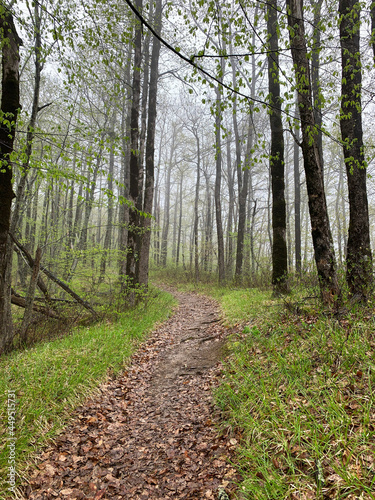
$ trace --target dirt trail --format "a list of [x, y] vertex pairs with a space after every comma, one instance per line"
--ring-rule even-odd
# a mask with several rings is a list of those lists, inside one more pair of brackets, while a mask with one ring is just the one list
[[238, 475], [228, 461], [236, 445], [235, 440], [228, 437], [219, 437], [215, 425], [215, 409], [211, 398], [212, 388], [217, 384], [226, 330], [220, 325], [217, 305], [214, 301], [192, 293], [175, 293], [180, 305], [175, 315], [157, 329], [132, 358], [132, 363], [122, 376], [103, 386], [99, 397], [89, 401], [76, 412], [76, 418], [61, 436], [42, 454], [38, 467], [24, 493], [24, 498], [33, 499], [126, 499], [131, 500], [202, 499], [218, 499], [218, 489], [224, 487], [230, 498]]

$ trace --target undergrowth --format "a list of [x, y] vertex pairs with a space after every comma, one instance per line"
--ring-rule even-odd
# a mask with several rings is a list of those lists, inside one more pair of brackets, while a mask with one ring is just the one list
[[175, 302], [172, 296], [166, 292], [152, 291], [146, 300], [133, 309], [114, 315], [98, 324], [74, 329], [71, 333], [55, 340], [38, 344], [27, 350], [0, 357], [0, 435], [5, 437], [0, 444], [0, 476], [2, 480], [0, 487], [0, 499], [12, 498], [8, 491], [9, 451], [7, 438], [10, 430], [8, 418], [8, 390], [16, 394], [15, 457], [18, 485], [24, 481], [24, 474], [33, 457], [47, 441], [57, 435], [69, 419], [72, 411], [98, 390], [98, 386], [109, 376], [114, 376], [125, 367], [130, 357], [144, 337], [157, 323], [166, 319], [170, 313]]
[[230, 342], [231, 355], [228, 359], [221, 384], [215, 395], [216, 401], [221, 411], [225, 428], [232, 432], [238, 442], [238, 466], [243, 478], [238, 494], [240, 499], [375, 499], [375, 332], [374, 311], [371, 305], [355, 310], [343, 310], [337, 317], [319, 309], [317, 300], [272, 299], [271, 294], [254, 291], [227, 290], [215, 295], [221, 302], [224, 315], [229, 325], [238, 327]]

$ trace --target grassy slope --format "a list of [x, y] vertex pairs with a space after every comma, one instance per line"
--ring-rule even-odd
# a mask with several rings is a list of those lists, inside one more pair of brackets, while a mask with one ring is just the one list
[[[0, 359], [0, 435], [7, 436], [7, 390], [14, 390], [17, 396], [16, 423], [16, 471], [21, 475], [27, 464], [35, 453], [49, 438], [53, 438], [68, 420], [70, 412], [85, 400], [88, 395], [93, 393], [109, 374], [116, 373], [123, 369], [132, 354], [147, 333], [159, 322], [167, 318], [175, 302], [171, 295], [164, 292], [156, 292], [151, 295], [146, 304], [141, 304], [134, 310], [121, 314], [118, 321], [112, 323], [108, 321], [91, 327], [76, 329], [72, 334], [52, 342], [40, 344], [24, 352], [17, 352]], [[0, 441], [0, 477], [4, 481], [0, 486], [0, 498], [10, 498], [10, 494], [5, 492], [9, 485], [4, 482], [7, 476], [9, 451], [6, 447], [6, 440]]]
[[231, 428], [239, 443], [238, 458], [244, 481], [240, 486], [243, 499], [309, 499], [332, 498], [375, 499], [375, 342], [373, 314], [361, 312], [348, 314], [339, 321], [322, 314], [311, 306], [303, 311], [286, 312], [285, 306], [272, 299], [269, 293], [235, 290], [219, 291], [214, 289], [213, 295], [220, 300], [224, 315], [230, 325], [240, 324], [239, 333], [233, 336], [230, 343], [231, 355], [227, 364], [222, 384], [216, 394], [216, 400], [223, 413], [225, 425]]

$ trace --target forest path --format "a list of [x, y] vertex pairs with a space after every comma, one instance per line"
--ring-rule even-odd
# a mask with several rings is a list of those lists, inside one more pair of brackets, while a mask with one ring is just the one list
[[25, 491], [25, 499], [101, 499], [156, 500], [179, 499], [218, 499], [218, 488], [225, 488], [229, 495], [234, 489], [239, 476], [228, 460], [233, 453], [237, 441], [226, 436], [219, 436], [215, 427], [215, 410], [212, 399], [212, 388], [217, 385], [226, 331], [220, 324], [217, 304], [213, 300], [194, 293], [174, 293], [180, 304], [174, 315], [157, 329], [133, 356], [131, 364], [121, 376], [103, 385], [99, 396], [89, 400], [77, 410], [74, 420], [48, 449], [44, 451]]

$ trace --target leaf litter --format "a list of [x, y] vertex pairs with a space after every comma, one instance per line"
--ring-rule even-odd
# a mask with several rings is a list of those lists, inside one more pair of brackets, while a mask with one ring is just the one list
[[89, 400], [75, 412], [73, 421], [57, 439], [39, 457], [36, 468], [30, 472], [29, 482], [23, 491], [23, 498], [35, 500], [48, 499], [113, 499], [126, 498], [134, 500], [203, 499], [215, 499], [223, 491], [232, 496], [240, 477], [230, 462], [234, 455], [237, 443], [230, 435], [220, 435], [217, 430], [218, 414], [212, 399], [212, 391], [219, 383], [225, 338], [228, 332], [220, 323], [217, 305], [213, 300], [193, 293], [175, 293], [180, 304], [175, 314], [158, 328], [133, 356], [131, 364], [120, 376], [102, 385], [100, 396]]

